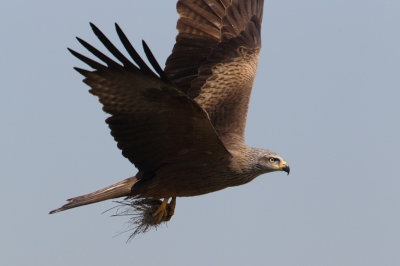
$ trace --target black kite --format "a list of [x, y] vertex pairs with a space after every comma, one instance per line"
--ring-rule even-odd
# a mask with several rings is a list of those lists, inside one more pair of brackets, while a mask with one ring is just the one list
[[75, 69], [85, 77], [84, 82], [91, 87], [90, 92], [99, 98], [105, 112], [111, 115], [106, 121], [116, 142], [123, 155], [138, 168], [138, 173], [134, 176], [95, 192], [70, 199], [67, 204], [51, 212], [53, 213], [101, 201], [122, 197], [127, 197], [133, 210], [142, 211], [139, 219], [137, 232], [144, 232], [148, 228], [169, 220], [173, 214], [177, 197], [196, 196], [247, 183], [262, 174], [275, 171], [289, 172], [290, 168], [282, 158], [274, 152], [247, 146], [244, 142], [245, 125], [251, 91], [256, 73], [261, 45], [261, 26], [264, 0], [178, 0], [177, 7], [180, 17], [177, 23], [178, 33], [176, 43], [163, 71], [147, 46], [143, 41], [144, 50], [149, 61], [156, 73], [151, 70], [136, 52], [118, 25], [116, 30], [122, 43], [136, 65], [123, 55], [95, 25], [91, 24], [93, 31], [108, 50], [119, 62], [114, 61], [86, 42], [78, 38], [82, 45], [105, 64], [100, 64], [70, 49], [72, 54], [95, 70]]

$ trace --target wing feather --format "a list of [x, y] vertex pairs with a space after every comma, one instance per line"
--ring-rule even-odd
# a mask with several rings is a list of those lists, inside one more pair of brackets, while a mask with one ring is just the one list
[[[245, 7], [243, 1], [234, 1], [232, 5], [226, 11], [227, 15], [222, 19], [223, 25], [222, 30], [221, 41], [212, 51], [205, 62], [199, 68], [199, 76], [192, 81], [191, 87], [188, 91], [188, 96], [196, 101], [209, 115], [211, 121], [218, 135], [222, 136], [230, 133], [234, 133], [244, 142], [244, 138], [246, 121], [249, 102], [254, 79], [257, 71], [258, 59], [261, 46], [261, 18], [257, 16], [263, 13], [258, 10], [262, 7], [262, 1], [247, 1], [252, 5]], [[255, 12], [248, 14], [248, 10]], [[250, 20], [246, 21], [247, 16]]]
[[217, 45], [220, 41], [222, 22], [222, 18], [225, 14], [226, 6], [230, 5], [230, 1], [212, 0], [179, 0], [177, 3], [177, 11], [180, 17], [176, 27], [179, 33], [176, 38], [176, 42], [172, 51], [172, 54], [168, 57], [164, 71], [170, 80], [181, 90], [186, 93], [191, 86], [192, 80], [198, 77], [198, 69], [207, 59], [211, 52]]
[[[126, 58], [104, 35], [98, 28], [92, 25], [94, 32], [106, 47], [122, 64], [117, 63], [83, 40], [79, 39], [82, 44], [94, 55], [107, 64], [107, 67], [92, 60], [70, 49], [73, 55], [95, 69], [92, 71], [74, 68], [85, 77], [84, 82], [91, 87], [90, 93], [98, 97], [103, 106], [103, 110], [111, 115], [106, 121], [117, 144], [123, 155], [131, 161], [139, 170], [139, 178], [154, 175], [155, 171], [166, 164], [175, 163], [185, 163], [188, 158], [196, 158], [203, 163], [219, 164], [226, 165], [231, 156], [224, 146], [210, 123], [207, 113], [194, 101], [168, 81], [161, 78], [148, 68], [130, 44], [126, 37], [122, 37], [121, 40], [140, 69]], [[155, 68], [158, 64], [148, 48], [146, 53]], [[116, 24], [117, 31], [119, 36], [125, 36]], [[158, 74], [162, 77], [162, 69], [157, 69]]]
[[244, 140], [244, 132], [248, 107], [252, 86], [257, 70], [258, 58], [261, 46], [261, 25], [263, 9], [263, 0], [179, 0], [177, 6], [180, 17], [177, 24], [178, 34], [171, 56], [167, 59], [165, 72], [168, 77], [175, 85], [198, 103], [208, 114], [217, 134], [221, 136], [230, 133], [234, 133]]

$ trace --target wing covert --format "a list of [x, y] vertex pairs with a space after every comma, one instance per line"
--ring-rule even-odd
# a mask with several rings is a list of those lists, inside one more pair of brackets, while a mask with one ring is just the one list
[[[235, 134], [244, 142], [245, 128], [249, 102], [255, 76], [256, 76], [261, 43], [259, 20], [254, 15], [245, 28], [239, 35], [228, 40], [220, 43], [212, 51], [207, 60], [199, 69], [199, 76], [192, 81], [192, 86], [188, 92], [188, 96], [193, 99], [207, 112], [214, 127], [218, 135], [222, 136], [230, 133]], [[230, 37], [232, 32], [227, 30], [226, 38]]]
[[225, 15], [225, 10], [230, 4], [230, 0], [179, 0], [177, 3], [177, 11], [180, 17], [177, 22], [176, 27], [179, 33], [176, 38], [176, 42], [172, 51], [166, 62], [165, 73], [176, 86], [184, 92], [187, 92], [191, 86], [191, 81], [198, 76], [198, 69], [207, 59], [213, 48], [215, 48], [220, 41], [222, 24], [222, 19]]
[[221, 136], [227, 133], [233, 133], [243, 139], [248, 107], [252, 86], [257, 70], [258, 58], [261, 46], [261, 26], [263, 11], [263, 0], [179, 0], [177, 6], [180, 17], [177, 24], [178, 33], [172, 55], [167, 59], [165, 72], [169, 79], [192, 99], [196, 101], [208, 114], [217, 134]]
[[[206, 112], [194, 101], [188, 98], [187, 95], [170, 83], [156, 64], [154, 57], [150, 56], [150, 62], [159, 74], [159, 77], [146, 65], [136, 52], [118, 26], [117, 31], [121, 40], [138, 67], [127, 59], [93, 24], [92, 29], [106, 47], [123, 65], [114, 61], [83, 40], [78, 39], [91, 53], [107, 64], [107, 67], [74, 51], [70, 50], [73, 55], [96, 70], [92, 71], [74, 68], [85, 77], [84, 82], [91, 87], [90, 92], [98, 97], [103, 106], [103, 110], [112, 115], [105, 120], [111, 130], [111, 134], [117, 142], [122, 154], [132, 162], [139, 170], [150, 175], [163, 165], [170, 163], [184, 162], [189, 158], [197, 158], [204, 162], [215, 164], [225, 164], [229, 160], [230, 155], [215, 132], [209, 120]], [[149, 56], [150, 50], [145, 52]]]

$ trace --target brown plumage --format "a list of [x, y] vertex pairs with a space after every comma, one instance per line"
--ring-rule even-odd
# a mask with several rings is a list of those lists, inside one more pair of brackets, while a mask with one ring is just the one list
[[67, 204], [51, 212], [52, 213], [113, 198], [128, 197], [123, 205], [140, 212], [133, 224], [139, 227], [134, 233], [144, 232], [150, 227], [170, 219], [174, 211], [176, 197], [200, 195], [247, 183], [261, 174], [279, 170], [289, 172], [289, 167], [281, 157], [272, 151], [248, 147], [244, 142], [244, 136], [247, 113], [252, 86], [256, 73], [261, 44], [262, 0], [179, 0], [176, 7], [180, 16], [177, 24], [178, 34], [175, 45], [163, 72], [144, 41], [143, 45], [147, 57], [158, 76], [147, 66], [134, 49], [117, 24], [116, 29], [122, 43], [136, 65], [119, 52], [98, 28], [91, 24], [93, 30], [103, 44], [121, 63], [116, 62], [79, 38], [79, 42], [106, 65], [98, 63], [72, 50], [72, 54], [90, 66], [94, 71], [74, 68], [85, 77], [84, 82], [91, 87], [90, 92], [99, 98], [105, 112], [111, 115], [106, 121], [114, 138], [125, 157], [139, 169], [137, 175], [98, 191], [68, 200]]

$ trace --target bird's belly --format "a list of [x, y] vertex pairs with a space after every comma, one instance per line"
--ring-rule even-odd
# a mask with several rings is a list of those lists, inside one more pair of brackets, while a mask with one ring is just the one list
[[168, 173], [159, 173], [143, 188], [140, 194], [145, 197], [163, 198], [172, 197], [185, 197], [202, 195], [224, 189], [228, 187], [242, 185], [254, 179], [246, 176], [242, 176], [229, 171], [197, 171], [195, 169], [192, 171], [178, 171], [170, 174]]

